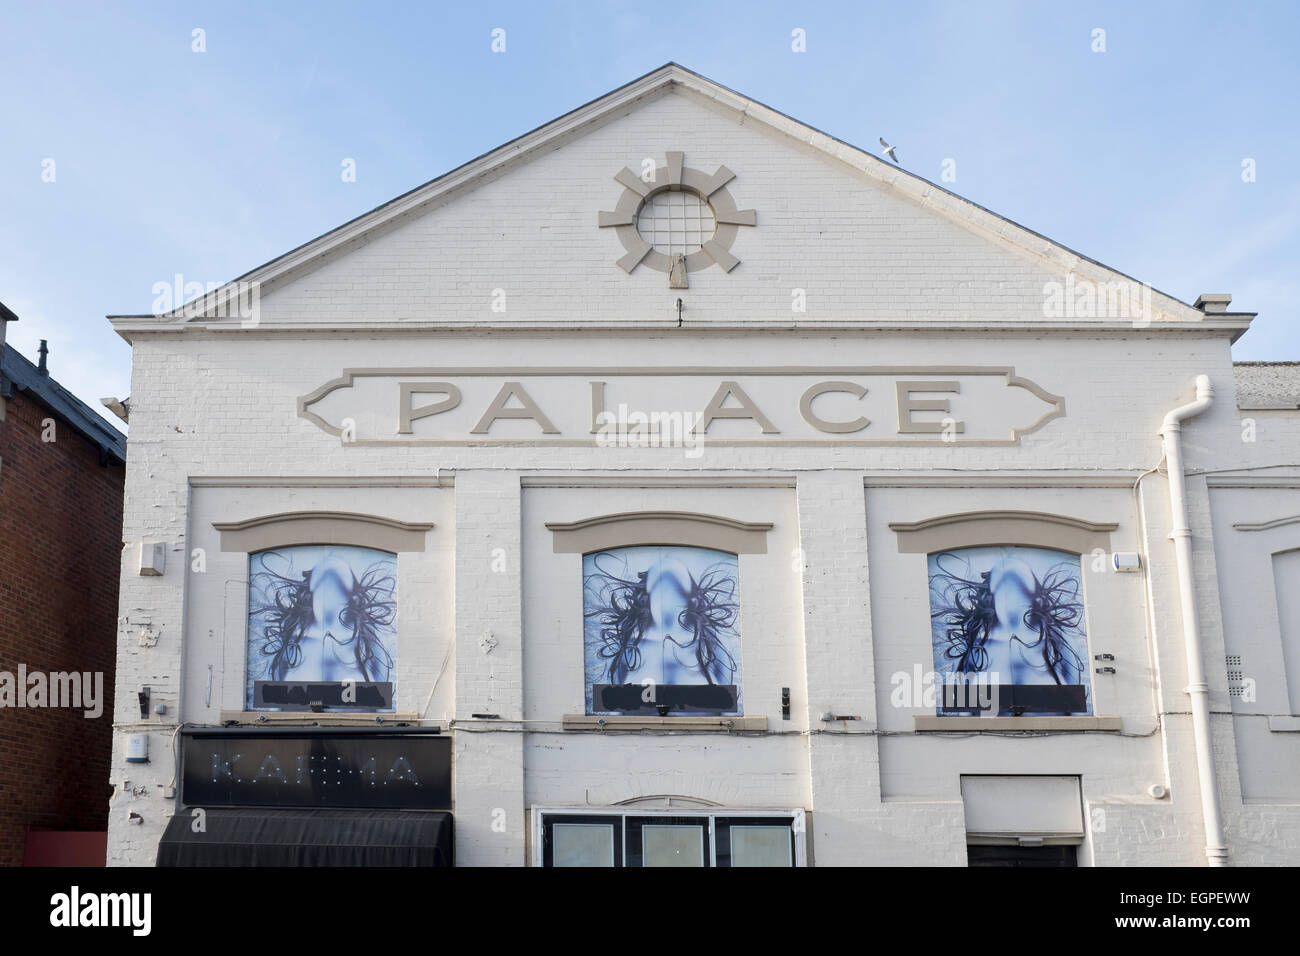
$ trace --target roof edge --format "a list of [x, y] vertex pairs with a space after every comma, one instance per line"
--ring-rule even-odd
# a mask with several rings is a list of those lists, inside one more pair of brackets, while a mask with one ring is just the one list
[[502, 335], [557, 333], [597, 334], [627, 332], [720, 333], [807, 333], [814, 332], [875, 334], [933, 332], [1042, 334], [1046, 332], [1136, 335], [1164, 334], [1229, 335], [1234, 342], [1250, 327], [1250, 317], [1217, 316], [1196, 322], [1164, 321], [1138, 326], [1130, 319], [1096, 320], [1088, 322], [1054, 320], [962, 321], [943, 320], [885, 321], [818, 320], [776, 321], [712, 320], [678, 328], [675, 320], [626, 319], [595, 322], [588, 321], [520, 323], [507, 326], [480, 319], [406, 321], [401, 324], [343, 322], [327, 323], [301, 321], [244, 329], [240, 325], [214, 321], [181, 325], [149, 316], [109, 316], [116, 331], [130, 343], [132, 335], [198, 333], [276, 335], [328, 334], [401, 335], [437, 332], [452, 334], [489, 330]]
[[50, 375], [45, 374], [12, 345], [6, 344], [0, 352], [0, 376], [6, 385], [28, 394], [51, 413], [57, 416], [84, 438], [99, 448], [102, 455], [110, 455], [120, 463], [125, 464], [127, 436], [120, 432], [93, 409]]

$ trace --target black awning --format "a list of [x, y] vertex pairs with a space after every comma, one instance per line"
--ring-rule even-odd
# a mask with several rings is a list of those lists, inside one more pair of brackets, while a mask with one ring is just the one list
[[195, 832], [194, 808], [183, 808], [171, 819], [159, 844], [157, 866], [284, 866], [288, 867], [375, 866], [432, 867], [453, 865], [453, 815], [443, 811], [246, 808], [205, 808], [202, 832]]

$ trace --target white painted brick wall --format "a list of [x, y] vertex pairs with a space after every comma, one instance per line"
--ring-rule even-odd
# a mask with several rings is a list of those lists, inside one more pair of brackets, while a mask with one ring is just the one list
[[[164, 540], [170, 557], [163, 578], [139, 577], [123, 562], [109, 863], [147, 866], [175, 802], [166, 798], [175, 717], [212, 719], [194, 699], [217, 652], [238, 646], [238, 626], [208, 637], [218, 605], [208, 577], [186, 574], [188, 550], [210, 540], [215, 511], [275, 512], [312, 504], [437, 523], [426, 558], [402, 558], [400, 588], [424, 636], [400, 646], [398, 687], [429, 688], [453, 636], [453, 661], [427, 713], [454, 719], [457, 856], [461, 864], [523, 864], [530, 846], [525, 813], [533, 805], [601, 806], [664, 792], [743, 807], [808, 808], [816, 863], [965, 863], [959, 773], [1081, 773], [1087, 812], [1100, 807], [1105, 828], [1089, 833], [1083, 859], [1100, 864], [1199, 865], [1204, 860], [1164, 477], [1143, 480], [1144, 538], [1127, 488], [1090, 485], [1099, 472], [1133, 476], [1161, 459], [1156, 430], [1165, 411], [1189, 399], [1192, 377], [1206, 372], [1221, 390], [1215, 406], [1183, 431], [1192, 470], [1296, 464], [1296, 431], [1260, 413], [1259, 441], [1243, 444], [1226, 339], [1209, 334], [1074, 335], [1042, 329], [1016, 334], [708, 333], [709, 320], [788, 322], [792, 287], [808, 290], [809, 316], [848, 321], [928, 318], [1041, 322], [1043, 282], [1062, 277], [772, 133], [739, 124], [687, 97], [667, 96], [390, 230], [264, 296], [262, 331], [141, 333], [135, 343], [124, 540]], [[567, 366], [1004, 365], [1065, 399], [1066, 415], [1013, 446], [721, 447], [689, 460], [679, 450], [545, 447], [348, 447], [297, 415], [297, 400], [350, 367]], [[1093, 684], [1136, 736], [1088, 734], [1029, 739], [916, 737], [888, 703], [888, 675], [927, 646], [926, 584], [915, 555], [900, 555], [887, 523], [952, 512], [1012, 506], [1119, 522], [1116, 540], [1147, 555], [1154, 604], [1148, 628], [1140, 578], [1094, 581], [1089, 634], [1125, 656], [1115, 685]], [[668, 507], [774, 522], [769, 554], [742, 557], [746, 713], [767, 714], [772, 735], [598, 735], [560, 732], [549, 726], [581, 705], [580, 584], [573, 555], [550, 555], [545, 523], [616, 511]], [[1232, 522], [1295, 514], [1294, 491], [1267, 488], [1241, 503], [1194, 480], [1189, 486], [1218, 769], [1234, 863], [1296, 863], [1300, 797], [1293, 774], [1277, 783], [1291, 805], [1251, 803], [1262, 759], [1300, 765], [1300, 734], [1268, 734], [1246, 713], [1232, 718], [1222, 658], [1240, 638], [1241, 603], [1264, 600], [1222, 557]], [[676, 148], [694, 168], [732, 167], [738, 205], [758, 210], [758, 228], [740, 230], [736, 271], [693, 273], [689, 291], [669, 293], [663, 273], [620, 274], [614, 233], [595, 228], [596, 212], [617, 202], [616, 171]], [[488, 317], [492, 289], [506, 288], [510, 324], [653, 317], [675, 325], [674, 297], [686, 299], [687, 328], [624, 334], [404, 333], [404, 320]], [[192, 477], [319, 477], [323, 488], [307, 492], [190, 488]], [[123, 738], [140, 723], [134, 692], [147, 683], [169, 716], [147, 719], [151, 764], [125, 764]], [[375, 334], [265, 332], [288, 320], [376, 323]], [[864, 479], [923, 472], [947, 488], [864, 490]], [[1062, 480], [1061, 487], [987, 488], [976, 479], [1013, 471]], [[521, 488], [521, 479], [581, 473], [602, 487]], [[698, 480], [730, 475], [769, 478], [768, 487], [708, 488]], [[792, 686], [796, 720], [781, 722], [774, 688]], [[864, 720], [826, 729], [821, 711], [860, 714]], [[226, 653], [224, 682], [241, 684], [243, 661]], [[455, 487], [398, 488], [411, 475]], [[637, 475], [676, 482], [677, 488], [638, 487]], [[364, 488], [324, 488], [347, 477], [368, 479]], [[1257, 654], [1277, 635], [1261, 634], [1246, 645]], [[1162, 802], [1145, 794], [1158, 781], [1171, 789]], [[144, 626], [158, 632], [154, 647], [139, 643]], [[498, 713], [503, 721], [470, 721], [470, 713]]]

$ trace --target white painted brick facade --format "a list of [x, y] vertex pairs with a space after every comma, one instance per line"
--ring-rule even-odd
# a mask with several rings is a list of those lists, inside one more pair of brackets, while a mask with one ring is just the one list
[[[1296, 414], [1259, 411], [1256, 440], [1244, 443], [1226, 334], [1180, 318], [1178, 330], [1068, 331], [1043, 318], [1043, 285], [1065, 274], [1019, 244], [957, 221], [943, 196], [923, 204], [827, 155], [816, 136], [802, 142], [687, 91], [647, 99], [397, 222], [266, 290], [258, 329], [183, 327], [135, 333], [124, 541], [166, 541], [169, 562], [162, 578], [122, 571], [110, 864], [149, 865], [176, 800], [168, 799], [175, 720], [211, 725], [243, 689], [242, 555], [221, 553], [211, 523], [292, 510], [335, 509], [434, 523], [426, 552], [400, 555], [399, 711], [418, 711], [453, 734], [457, 863], [518, 866], [531, 859], [530, 807], [608, 806], [643, 797], [675, 795], [737, 808], [806, 808], [815, 864], [965, 864], [960, 774], [1079, 774], [1090, 827], [1079, 862], [1101, 865], [1203, 865], [1204, 852], [1165, 476], [1148, 475], [1135, 499], [1132, 482], [1162, 458], [1156, 431], [1165, 412], [1189, 399], [1194, 376], [1210, 375], [1218, 398], [1183, 434], [1189, 471], [1222, 473], [1189, 479], [1195, 562], [1219, 781], [1233, 865], [1300, 862], [1300, 734], [1269, 730], [1268, 715], [1288, 714], [1269, 555], [1300, 546], [1300, 523], [1258, 533], [1231, 527], [1300, 513]], [[298, 400], [350, 368], [793, 366], [1005, 366], [1065, 400], [1065, 415], [1012, 445], [706, 446], [698, 459], [679, 450], [518, 445], [347, 445], [298, 415]], [[1115, 653], [1118, 675], [1092, 677], [1097, 712], [1122, 716], [1124, 731], [1041, 736], [939, 736], [911, 733], [913, 712], [890, 705], [890, 675], [931, 659], [924, 555], [901, 554], [889, 525], [958, 511], [1024, 509], [1118, 523], [1113, 548], [1143, 553], [1143, 575], [1085, 571], [1091, 653]], [[580, 555], [554, 553], [546, 524], [639, 509], [692, 511], [772, 524], [767, 553], [740, 556], [745, 714], [768, 716], [766, 734], [562, 731], [561, 716], [583, 711]], [[734, 242], [739, 268], [691, 273], [689, 290], [670, 291], [662, 272], [618, 270], [619, 242], [595, 218], [619, 199], [616, 171], [682, 149], [689, 167], [734, 169], [733, 196], [759, 219]], [[1242, 654], [1259, 685], [1256, 704], [1229, 697], [1224, 655]], [[807, 290], [805, 323], [860, 323], [858, 330], [791, 329], [791, 289]], [[124, 763], [124, 735], [149, 732], [151, 764]], [[140, 722], [134, 690], [147, 684], [169, 714]], [[970, 322], [967, 332], [889, 328], [918, 321]], [[779, 691], [792, 688], [793, 720], [780, 720]], [[564, 414], [558, 381], [539, 403]], [[874, 414], [870, 433], [890, 437], [895, 422]], [[601, 327], [634, 319], [662, 326], [619, 331]], [[506, 290], [507, 312], [491, 312], [493, 289]], [[191, 571], [193, 548], [205, 549], [206, 571]], [[676, 329], [676, 297], [685, 299], [685, 327]], [[209, 664], [216, 674], [215, 698], [206, 703]], [[358, 405], [359, 419], [392, 412]], [[454, 326], [496, 323], [493, 334]], [[822, 722], [826, 711], [862, 720]]]

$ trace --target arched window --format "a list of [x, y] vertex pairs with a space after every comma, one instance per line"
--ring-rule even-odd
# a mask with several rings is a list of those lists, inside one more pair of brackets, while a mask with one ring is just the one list
[[294, 511], [212, 524], [220, 534], [222, 550], [248, 553], [248, 591], [246, 645], [246, 708], [250, 710], [394, 712], [397, 647], [397, 552], [423, 552], [432, 523], [402, 521], [384, 516], [338, 511]]
[[247, 709], [328, 710], [392, 710], [396, 660], [397, 576], [396, 554], [352, 545], [296, 545], [258, 551], [249, 555], [247, 654]]
[[1081, 554], [1101, 554], [1110, 551], [1110, 533], [1118, 526], [1059, 515], [1022, 511], [987, 511], [946, 515], [915, 522], [891, 524], [903, 553], [926, 553], [937, 713], [942, 716], [979, 714], [1020, 715], [1091, 715], [1093, 711]]
[[629, 546], [590, 552], [583, 557], [584, 651], [587, 714], [689, 714], [742, 715], [739, 574], [736, 554], [695, 546]]
[[928, 556], [931, 626], [939, 712], [968, 714], [993, 709], [995, 713], [1090, 714], [1089, 670], [1080, 555], [1038, 547], [984, 546], [935, 552]]

